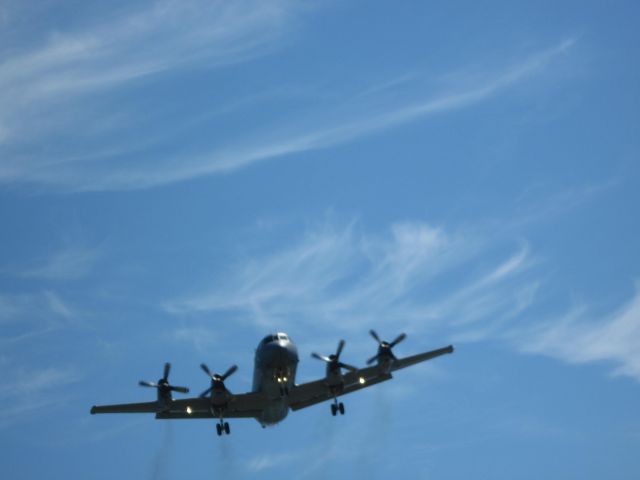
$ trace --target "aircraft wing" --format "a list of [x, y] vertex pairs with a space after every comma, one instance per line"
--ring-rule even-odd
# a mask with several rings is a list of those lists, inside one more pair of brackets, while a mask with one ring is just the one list
[[[342, 390], [335, 392], [335, 396], [340, 396], [378, 384], [392, 378], [391, 372], [446, 354], [453, 353], [453, 346], [446, 347], [395, 360], [387, 371], [380, 364], [368, 367], [343, 375], [344, 386]], [[326, 378], [298, 385], [292, 389], [289, 395], [289, 407], [295, 411], [334, 398], [334, 393]]]
[[447, 354], [453, 353], [454, 349], [452, 345], [442, 348], [426, 352], [403, 358], [397, 359], [393, 362], [391, 367], [391, 371], [395, 371], [424, 361], [429, 360], [442, 355]]
[[156, 413], [159, 408], [157, 402], [144, 402], [142, 403], [136, 403], [120, 404], [100, 406], [93, 406], [90, 411], [91, 414], [116, 413]]
[[[192, 398], [172, 400], [168, 408], [162, 409], [157, 402], [151, 402], [98, 406], [92, 407], [91, 414], [112, 413], [155, 413], [157, 419], [184, 419], [207, 418], [217, 418], [213, 410], [210, 397], [196, 397]], [[259, 415], [262, 410], [266, 405], [267, 401], [263, 395], [258, 393], [230, 394], [224, 413], [224, 418], [253, 418]]]
[[[158, 413], [157, 419], [181, 419], [204, 418], [219, 418], [214, 414], [210, 397], [201, 398], [197, 397], [195, 398], [174, 400], [169, 411]], [[246, 393], [244, 394], [230, 394], [228, 401], [224, 409], [224, 418], [253, 418], [258, 417], [267, 404], [267, 399], [262, 393]]]
[[[324, 401], [333, 399], [334, 395], [331, 390], [330, 386], [325, 379], [313, 381], [298, 385], [290, 391], [289, 398], [289, 405], [292, 410], [298, 410]], [[377, 365], [376, 367], [371, 367], [344, 375], [344, 386], [341, 392], [337, 392], [336, 396], [341, 396], [382, 382], [392, 378], [391, 374], [379, 372]], [[364, 383], [360, 382], [359, 378], [363, 379]]]

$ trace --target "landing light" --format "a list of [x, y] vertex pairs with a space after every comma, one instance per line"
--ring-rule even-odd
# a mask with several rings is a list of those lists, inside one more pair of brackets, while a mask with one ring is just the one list
[[186, 412], [189, 416], [190, 415], [192, 414], [192, 410], [190, 406], [187, 406], [186, 408]]
[[359, 377], [359, 383], [361, 384], [365, 384], [366, 381], [364, 377]]

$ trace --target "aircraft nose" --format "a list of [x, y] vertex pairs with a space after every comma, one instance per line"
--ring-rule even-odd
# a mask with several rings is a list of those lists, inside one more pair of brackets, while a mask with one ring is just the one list
[[296, 352], [291, 350], [284, 345], [276, 344], [272, 344], [263, 349], [261, 353], [262, 362], [266, 365], [281, 365], [285, 363], [294, 363], [298, 360]]

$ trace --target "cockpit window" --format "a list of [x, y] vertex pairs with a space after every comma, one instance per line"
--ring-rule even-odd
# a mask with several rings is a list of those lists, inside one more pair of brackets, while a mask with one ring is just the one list
[[264, 345], [273, 341], [284, 340], [288, 340], [288, 336], [286, 334], [282, 333], [268, 335], [260, 342], [263, 346]]

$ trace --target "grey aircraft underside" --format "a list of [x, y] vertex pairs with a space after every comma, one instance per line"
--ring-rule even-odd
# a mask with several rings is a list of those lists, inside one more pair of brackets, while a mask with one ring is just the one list
[[390, 343], [380, 339], [372, 329], [371, 334], [378, 344], [378, 352], [367, 361], [368, 367], [357, 368], [340, 361], [340, 355], [345, 344], [344, 339], [339, 342], [336, 353], [326, 356], [313, 353], [313, 357], [326, 362], [326, 375], [322, 379], [295, 385], [296, 370], [299, 359], [296, 346], [284, 332], [266, 336], [260, 343], [256, 351], [252, 391], [244, 394], [233, 394], [224, 386], [224, 381], [238, 369], [234, 364], [224, 375], [213, 374], [204, 363], [200, 366], [210, 378], [212, 385], [198, 397], [182, 399], [172, 399], [172, 392], [189, 393], [188, 388], [170, 385], [168, 379], [170, 364], [165, 364], [163, 377], [156, 383], [140, 381], [140, 385], [157, 388], [157, 401], [151, 402], [96, 406], [91, 407], [91, 414], [114, 413], [154, 413], [156, 419], [180, 419], [213, 418], [218, 419], [216, 426], [217, 434], [230, 433], [229, 424], [224, 420], [231, 418], [255, 418], [263, 427], [278, 423], [286, 417], [290, 409], [294, 411], [332, 399], [331, 415], [344, 414], [344, 404], [338, 401], [338, 397], [392, 379], [392, 372], [455, 351], [451, 345], [446, 347], [398, 359], [391, 349], [407, 337], [403, 333]]

